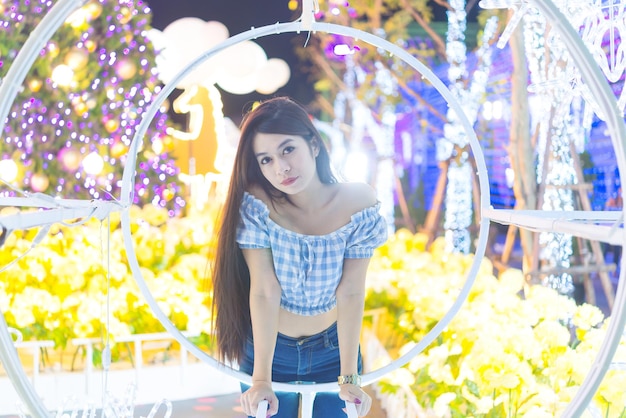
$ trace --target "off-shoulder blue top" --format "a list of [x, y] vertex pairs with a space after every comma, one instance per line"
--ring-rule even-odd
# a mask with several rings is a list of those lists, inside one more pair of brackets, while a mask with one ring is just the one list
[[335, 293], [342, 276], [344, 258], [368, 258], [372, 256], [374, 249], [383, 244], [387, 238], [387, 224], [379, 212], [380, 203], [362, 210], [352, 215], [349, 223], [328, 234], [322, 235], [307, 235], [288, 230], [277, 224], [269, 217], [269, 209], [264, 202], [245, 192], [240, 209], [240, 222], [237, 229], [237, 241], [241, 249], [271, 248], [275, 271], [282, 290], [281, 301], [281, 308], [296, 314], [310, 316], [321, 314], [334, 308], [337, 302]]

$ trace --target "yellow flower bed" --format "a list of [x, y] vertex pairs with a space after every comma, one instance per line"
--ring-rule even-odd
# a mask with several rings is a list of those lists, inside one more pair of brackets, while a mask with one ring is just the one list
[[[114, 342], [118, 336], [165, 331], [142, 296], [129, 268], [118, 213], [101, 222], [93, 220], [78, 226], [55, 226], [42, 242], [16, 264], [0, 275], [0, 306], [9, 325], [20, 330], [26, 339], [53, 340], [58, 348], [64, 348], [72, 338], [96, 337], [104, 339], [107, 331]], [[166, 211], [148, 205], [142, 209], [131, 207], [133, 244], [145, 280], [162, 309], [179, 329], [208, 336], [210, 323], [210, 293], [203, 288], [207, 278], [214, 220], [212, 211], [193, 218], [168, 218]], [[37, 230], [13, 232], [0, 250], [0, 267], [5, 265], [28, 251]]]
[[[525, 287], [522, 272], [513, 268], [495, 278], [491, 261], [484, 259], [481, 264], [476, 281], [465, 304], [439, 338], [405, 367], [382, 380], [383, 389], [392, 392], [401, 384], [410, 384], [419, 403], [437, 417], [530, 417], [535, 418], [559, 416], [585, 378], [602, 342], [608, 321], [597, 307], [586, 304], [577, 306], [574, 301], [544, 286]], [[429, 251], [425, 251], [426, 236], [401, 230], [376, 252], [370, 270], [367, 309], [386, 307], [387, 315], [378, 326], [380, 337], [395, 357], [407, 351], [439, 321], [455, 301], [473, 260], [471, 255], [448, 254], [443, 251], [443, 241], [435, 242]], [[620, 417], [626, 415], [626, 371], [609, 371], [593, 401], [605, 417]], [[626, 344], [621, 343], [615, 361], [626, 361]]]
[[[406, 366], [380, 381], [385, 390], [393, 391], [401, 384], [410, 384], [419, 403], [437, 417], [557, 417], [574, 395], [590, 368], [604, 335], [608, 319], [595, 306], [579, 305], [543, 286], [525, 287], [522, 272], [512, 269], [495, 278], [492, 264], [485, 259], [468, 299], [460, 312], [436, 341]], [[62, 349], [75, 337], [103, 337], [108, 329], [113, 342], [117, 336], [164, 331], [141, 295], [129, 268], [118, 215], [103, 223], [93, 220], [81, 226], [56, 226], [41, 244], [15, 265], [0, 275], [0, 306], [9, 324], [23, 332], [26, 339], [53, 340]], [[426, 251], [426, 236], [400, 230], [376, 251], [370, 266], [366, 304], [368, 309], [384, 308], [385, 313], [376, 331], [393, 356], [398, 356], [418, 341], [443, 317], [457, 297], [473, 260], [472, 256], [444, 253], [442, 241], [437, 241]], [[133, 207], [131, 213], [134, 247], [146, 281], [161, 307], [179, 329], [208, 336], [210, 322], [210, 292], [205, 288], [213, 246], [211, 241], [216, 208], [187, 217], [170, 219], [164, 210], [148, 206], [142, 209]], [[594, 399], [594, 403], [606, 417], [621, 417], [626, 400], [626, 372], [609, 371]], [[0, 266], [4, 266], [28, 250], [37, 231], [11, 233], [0, 252]], [[616, 361], [626, 361], [626, 345], [618, 348]]]

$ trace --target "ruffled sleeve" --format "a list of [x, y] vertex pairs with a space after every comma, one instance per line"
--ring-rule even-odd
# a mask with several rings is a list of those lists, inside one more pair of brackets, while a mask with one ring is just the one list
[[269, 214], [269, 210], [264, 203], [248, 193], [245, 193], [240, 208], [240, 221], [237, 228], [236, 235], [236, 240], [240, 248], [246, 249], [270, 248], [270, 243], [269, 234], [267, 222]]
[[384, 219], [379, 213], [380, 203], [374, 206], [367, 208], [353, 216], [352, 222], [355, 224], [355, 228], [350, 235], [348, 239], [345, 254], [345, 258], [369, 258], [373, 256], [374, 249], [382, 245], [387, 239], [387, 225]]

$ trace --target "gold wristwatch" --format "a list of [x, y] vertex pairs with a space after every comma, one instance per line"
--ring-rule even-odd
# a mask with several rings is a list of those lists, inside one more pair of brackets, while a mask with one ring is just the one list
[[348, 375], [338, 376], [338, 384], [340, 385], [347, 384], [351, 384], [359, 386], [361, 385], [361, 376], [357, 374], [351, 374], [353, 375]]

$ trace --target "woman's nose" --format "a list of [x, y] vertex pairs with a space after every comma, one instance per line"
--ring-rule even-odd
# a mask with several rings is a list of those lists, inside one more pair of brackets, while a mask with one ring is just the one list
[[280, 159], [278, 160], [277, 169], [277, 173], [280, 174], [286, 173], [290, 171], [290, 165], [284, 160]]

